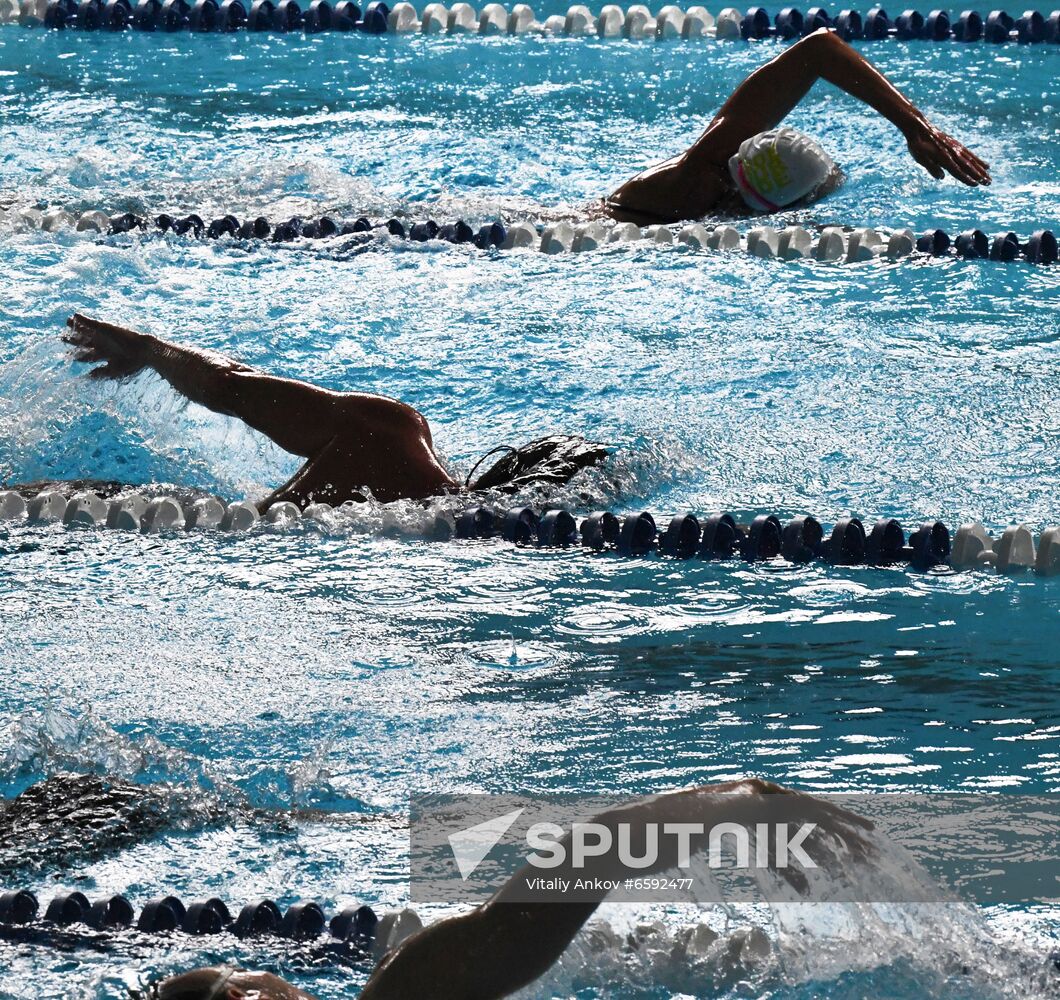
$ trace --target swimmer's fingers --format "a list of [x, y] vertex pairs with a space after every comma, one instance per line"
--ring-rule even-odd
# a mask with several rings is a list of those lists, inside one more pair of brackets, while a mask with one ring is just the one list
[[942, 135], [940, 139], [939, 145], [944, 164], [949, 173], [962, 182], [970, 186], [974, 186], [989, 183], [989, 174], [984, 165], [980, 165], [979, 160], [957, 141], [948, 136]]
[[124, 378], [136, 373], [143, 367], [142, 355], [143, 337], [136, 332], [76, 314], [67, 321], [69, 332], [63, 335], [63, 341], [72, 346], [74, 360], [81, 363], [107, 362], [104, 366], [89, 373], [90, 377], [98, 379]]
[[94, 380], [119, 380], [131, 377], [141, 371], [141, 366], [127, 360], [112, 360], [93, 369], [87, 373], [87, 377]]
[[908, 144], [911, 156], [936, 179], [942, 180], [947, 173], [969, 186], [990, 184], [989, 166], [953, 138], [925, 123], [921, 123], [915, 133], [909, 137]]
[[951, 136], [940, 132], [934, 138], [943, 168], [961, 182], [969, 186], [975, 186], [989, 183], [990, 179], [987, 165]]

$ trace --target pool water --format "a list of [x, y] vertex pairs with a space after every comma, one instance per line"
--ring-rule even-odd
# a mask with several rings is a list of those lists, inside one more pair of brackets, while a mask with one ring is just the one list
[[[145, 900], [163, 894], [400, 905], [408, 893], [407, 797], [412, 790], [649, 792], [755, 774], [810, 790], [1053, 792], [1060, 781], [1057, 663], [1060, 587], [1035, 577], [632, 560], [415, 538], [416, 510], [370, 505], [340, 530], [148, 536], [0, 523], [0, 791], [9, 796], [51, 773], [78, 769], [159, 782], [232, 809], [231, 823], [189, 823], [85, 866], [26, 868], [18, 882], [47, 897], [62, 887]], [[206, 243], [171, 236], [17, 232], [0, 233], [0, 481], [95, 477], [260, 497], [294, 470], [297, 461], [235, 422], [186, 404], [151, 376], [120, 387], [81, 380], [58, 339], [66, 316], [79, 310], [337, 389], [380, 391], [419, 407], [452, 469], [464, 473], [486, 449], [550, 433], [582, 433], [615, 446], [614, 460], [555, 498], [585, 509], [813, 514], [828, 524], [845, 514], [1041, 527], [1060, 522], [1060, 385], [1055, 378], [1060, 269], [948, 259], [832, 266], [634, 246], [558, 258], [442, 245]], [[664, 44], [562, 39], [89, 35], [0, 29], [1, 197], [5, 205], [280, 217], [316, 213], [485, 220], [584, 204], [690, 142], [743, 75], [774, 51], [772, 44]], [[1060, 228], [1056, 48], [895, 42], [868, 46], [868, 54], [934, 120], [992, 163], [994, 184], [984, 191], [933, 180], [907, 157], [897, 131], [851, 99], [820, 84], [789, 120], [820, 138], [849, 174], [845, 187], [795, 221], [997, 232]], [[802, 944], [803, 974], [781, 964], [721, 982], [662, 965], [604, 964], [573, 947], [560, 969], [526, 996], [981, 996], [1034, 994], [1020, 970], [1060, 942], [1055, 907], [922, 915], [925, 948], [896, 959], [899, 936], [865, 935], [854, 949]], [[5, 997], [124, 997], [126, 982], [225, 957], [272, 968], [323, 998], [352, 996], [368, 970], [308, 965], [274, 950], [228, 952], [216, 939], [80, 954], [0, 945]], [[973, 970], [953, 979], [949, 943], [973, 923], [992, 941]], [[774, 916], [726, 914], [779, 934]], [[662, 914], [663, 933], [689, 916]]]

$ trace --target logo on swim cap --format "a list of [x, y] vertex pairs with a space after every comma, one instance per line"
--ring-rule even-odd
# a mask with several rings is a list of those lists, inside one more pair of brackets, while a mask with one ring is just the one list
[[735, 184], [747, 204], [756, 211], [771, 212], [798, 201], [818, 188], [835, 171], [834, 163], [814, 139], [791, 128], [783, 127], [757, 134], [742, 143], [737, 154], [729, 159], [729, 169]]

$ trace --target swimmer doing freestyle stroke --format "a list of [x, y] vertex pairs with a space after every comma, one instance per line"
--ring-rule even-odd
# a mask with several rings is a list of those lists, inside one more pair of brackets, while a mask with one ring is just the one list
[[969, 187], [990, 184], [989, 165], [933, 124], [866, 59], [831, 30], [822, 28], [791, 46], [751, 74], [735, 90], [696, 141], [684, 153], [653, 166], [627, 181], [596, 207], [618, 221], [663, 224], [701, 218], [710, 213], [743, 212], [766, 213], [820, 199], [841, 183], [842, 175], [822, 147], [811, 137], [779, 125], [819, 80], [825, 80], [873, 108], [902, 132], [912, 158], [938, 180], [948, 173]]
[[[542, 875], [541, 869], [526, 865], [486, 902], [467, 913], [438, 921], [413, 933], [384, 955], [360, 995], [360, 1000], [498, 1000], [532, 983], [546, 972], [559, 958], [603, 900], [568, 902], [524, 902], [521, 895], [526, 880]], [[873, 823], [824, 800], [756, 778], [663, 794], [597, 815], [592, 822], [608, 827], [616, 839], [621, 824], [634, 831], [659, 822], [700, 824], [707, 830], [724, 822], [749, 827], [758, 822], [776, 822], [779, 802], [786, 822], [813, 824], [814, 859], [845, 857], [863, 862], [872, 856], [874, 848], [866, 836]], [[312, 996], [271, 974], [211, 966], [169, 978], [147, 989], [149, 1000], [313, 1000]], [[596, 856], [577, 869], [569, 861], [548, 871], [549, 878], [614, 880], [626, 874], [613, 857]], [[645, 876], [677, 867], [678, 852], [674, 841], [661, 848], [655, 865], [641, 869]], [[801, 869], [780, 867], [774, 872], [803, 895], [807, 887]], [[690, 835], [691, 852], [703, 850], [708, 835]], [[570, 835], [561, 842], [570, 847]]]
[[258, 504], [262, 512], [275, 502], [290, 501], [302, 508], [313, 502], [339, 503], [366, 500], [365, 489], [378, 501], [421, 500], [470, 489], [511, 491], [530, 484], [555, 485], [565, 483], [581, 469], [601, 461], [609, 453], [605, 447], [580, 438], [558, 436], [539, 439], [517, 449], [501, 447], [508, 452], [475, 481], [461, 484], [446, 471], [435, 451], [429, 426], [419, 411], [395, 399], [368, 393], [331, 391], [306, 382], [274, 376], [214, 352], [199, 350], [77, 314], [68, 320], [67, 340], [77, 361], [100, 364], [88, 374], [93, 379], [126, 380], [147, 369], [155, 372], [186, 398], [216, 412], [236, 417], [275, 442], [280, 448], [307, 459], [293, 477]]

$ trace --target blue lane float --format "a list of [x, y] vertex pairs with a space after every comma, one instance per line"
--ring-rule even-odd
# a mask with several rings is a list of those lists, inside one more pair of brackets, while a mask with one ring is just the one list
[[[784, 521], [776, 514], [764, 513], [743, 524], [726, 512], [701, 515], [692, 511], [661, 518], [646, 510], [624, 513], [597, 511], [581, 517], [566, 509], [523, 506], [503, 509], [482, 502], [455, 512], [430, 513], [423, 533], [428, 539], [470, 541], [499, 538], [520, 548], [575, 549], [639, 559], [712, 560], [795, 565], [818, 561], [835, 566], [907, 566], [922, 572], [946, 566], [956, 569], [976, 568], [1006, 573], [1033, 570], [1044, 577], [1060, 573], [1060, 527], [1045, 528], [1036, 541], [1027, 525], [1013, 525], [995, 540], [978, 521], [961, 526], [954, 535], [942, 521], [928, 520], [907, 529], [895, 518], [879, 518], [869, 526], [854, 515], [839, 519], [827, 533], [820, 519], [803, 514]], [[275, 503], [262, 515], [249, 500], [225, 504], [209, 496], [183, 506], [171, 496], [149, 498], [133, 493], [107, 501], [88, 491], [68, 496], [58, 491], [46, 491], [28, 499], [14, 491], [0, 491], [0, 521], [42, 526], [59, 523], [73, 529], [102, 528], [151, 534], [206, 529], [240, 533], [263, 526], [270, 531], [288, 531], [301, 526], [329, 531], [336, 527], [339, 511], [324, 503], [311, 504], [301, 511], [293, 503]], [[209, 901], [183, 912], [164, 899], [147, 905], [140, 921], [160, 921], [191, 933], [212, 933], [234, 921]], [[77, 893], [51, 901], [50, 921], [88, 920], [89, 901]], [[300, 912], [298, 927], [307, 927], [315, 918], [315, 912]], [[110, 908], [101, 919], [112, 920], [123, 910]], [[0, 899], [0, 921], [12, 905]]]
[[81, 892], [60, 893], [50, 900], [42, 915], [38, 899], [32, 892], [22, 889], [0, 893], [0, 936], [10, 937], [13, 929], [106, 931], [131, 929], [147, 935], [178, 933], [193, 936], [233, 935], [239, 939], [272, 937], [307, 943], [320, 942], [333, 946], [339, 945], [352, 955], [369, 953], [375, 938], [380, 919], [368, 905], [349, 906], [328, 919], [321, 905], [311, 901], [297, 902], [284, 911], [271, 899], [245, 904], [234, 918], [225, 902], [217, 897], [185, 905], [177, 896], [168, 896], [147, 902], [138, 915], [129, 900], [121, 895], [108, 896], [92, 902]]
[[786, 260], [808, 259], [826, 263], [853, 263], [910, 257], [956, 258], [1051, 265], [1058, 261], [1057, 238], [1051, 230], [1040, 228], [1024, 239], [1012, 231], [992, 236], [980, 229], [968, 229], [954, 236], [939, 228], [916, 234], [907, 229], [888, 230], [827, 226], [814, 233], [798, 225], [779, 229], [758, 225], [743, 232], [730, 225], [639, 226], [605, 220], [540, 225], [533, 221], [489, 222], [474, 227], [464, 220], [441, 223], [431, 219], [415, 221], [393, 218], [385, 220], [294, 217], [274, 223], [264, 217], [242, 220], [229, 214], [206, 221], [198, 214], [177, 215], [161, 214], [152, 219], [127, 212], [111, 216], [97, 209], [75, 214], [55, 208], [0, 211], [0, 224], [16, 231], [73, 229], [89, 234], [116, 235], [156, 232], [194, 239], [261, 241], [288, 243], [346, 238], [360, 244], [383, 237], [423, 244], [439, 242], [488, 250], [534, 250], [550, 254], [581, 252], [626, 244], [676, 245], [695, 250], [745, 252], [753, 256]]
[[1048, 14], [1029, 9], [1016, 18], [1001, 9], [984, 13], [966, 9], [954, 17], [944, 9], [923, 12], [909, 8], [891, 17], [883, 7], [874, 7], [864, 15], [850, 8], [833, 15], [824, 7], [803, 10], [788, 6], [771, 18], [765, 7], [725, 8], [715, 14], [702, 7], [662, 6], [654, 15], [648, 7], [637, 3], [626, 9], [608, 4], [595, 13], [580, 4], [539, 21], [529, 5], [489, 3], [479, 11], [464, 1], [453, 4], [430, 3], [420, 11], [407, 2], [390, 5], [374, 0], [363, 7], [349, 0], [206, 0], [22, 0], [0, 0], [0, 20], [60, 30], [216, 33], [239, 31], [284, 33], [355, 32], [366, 34], [428, 34], [492, 36], [496, 34], [639, 39], [797, 40], [821, 28], [833, 29], [847, 41], [964, 42], [1039, 44], [1060, 42], [1060, 10]]

